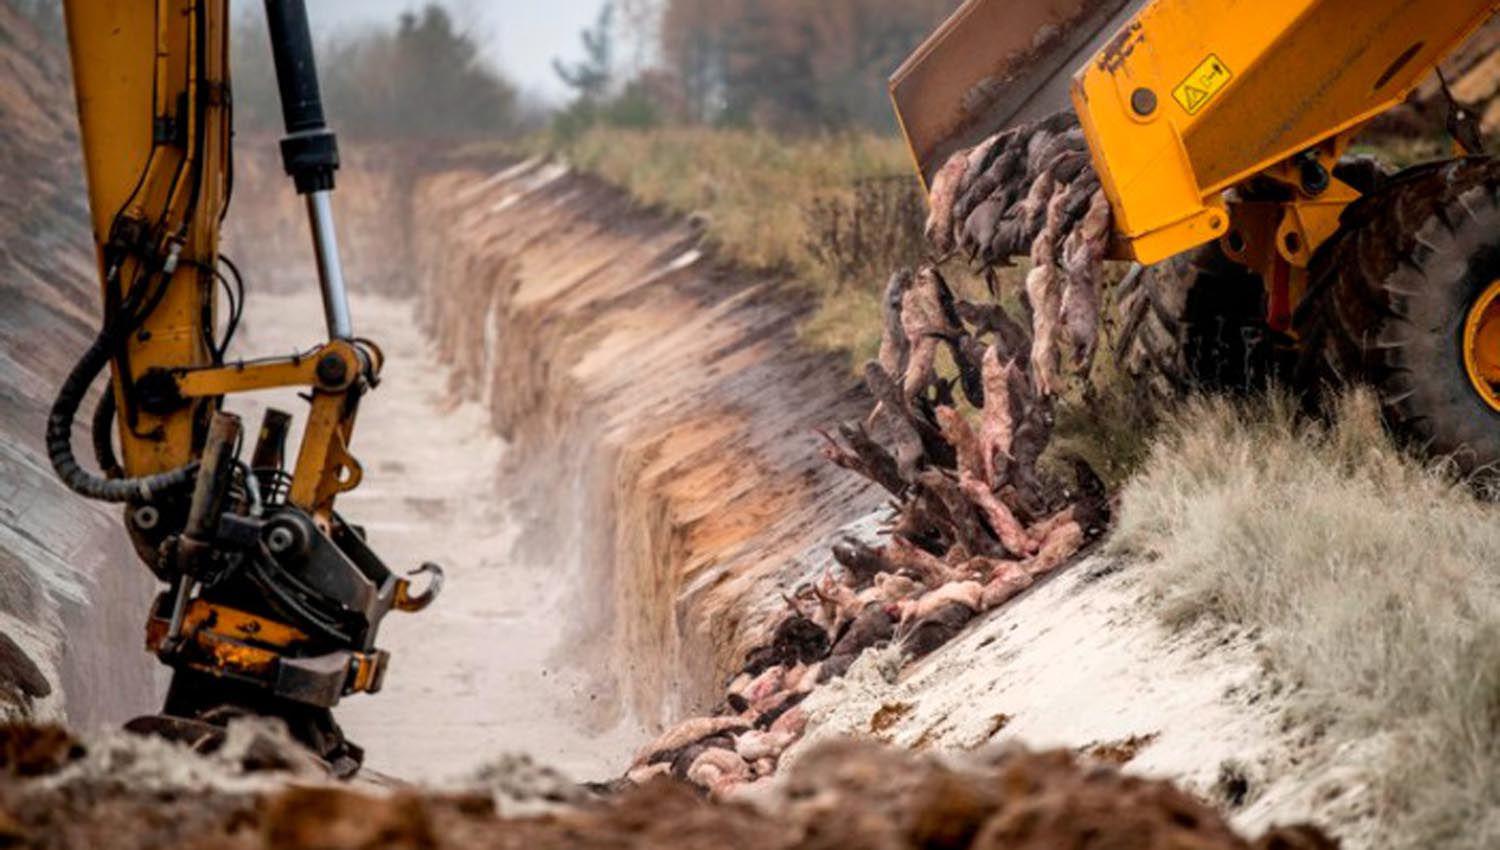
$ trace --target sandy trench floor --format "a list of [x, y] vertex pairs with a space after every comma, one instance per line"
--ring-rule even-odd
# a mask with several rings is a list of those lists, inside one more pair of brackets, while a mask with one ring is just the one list
[[[361, 487], [340, 499], [340, 513], [366, 528], [372, 545], [391, 568], [403, 573], [430, 559], [443, 565], [448, 576], [444, 593], [435, 606], [416, 616], [394, 613], [382, 625], [380, 645], [394, 654], [383, 692], [347, 699], [335, 712], [349, 737], [366, 748], [368, 768], [413, 782], [434, 782], [464, 774], [505, 753], [525, 753], [582, 781], [613, 777], [649, 732], [606, 702], [597, 681], [568, 660], [587, 653], [568, 617], [580, 594], [590, 593], [582, 565], [538, 564], [514, 558], [512, 549], [520, 528], [507, 516], [502, 464], [506, 447], [489, 426], [487, 414], [479, 404], [451, 398], [446, 373], [414, 320], [411, 301], [358, 294], [352, 304], [356, 333], [376, 340], [388, 357], [379, 388], [363, 402], [352, 448], [366, 471]], [[292, 295], [254, 294], [231, 357], [268, 356], [306, 348], [324, 339], [321, 302], [313, 289]], [[281, 407], [301, 419], [307, 405], [290, 393], [262, 393], [230, 403], [252, 433], [266, 404]]]

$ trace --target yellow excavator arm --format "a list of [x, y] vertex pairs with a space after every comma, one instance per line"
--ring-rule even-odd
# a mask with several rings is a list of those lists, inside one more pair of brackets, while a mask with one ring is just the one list
[[[383, 357], [375, 344], [355, 337], [335, 234], [331, 198], [338, 161], [337, 141], [325, 122], [304, 0], [265, 0], [287, 134], [281, 144], [286, 171], [306, 200], [329, 337], [296, 356], [230, 362], [227, 351], [244, 303], [243, 279], [219, 249], [220, 225], [231, 201], [233, 91], [228, 49], [229, 0], [65, 0], [103, 303], [100, 333], [60, 390], [48, 426], [48, 451], [61, 480], [84, 497], [126, 504], [126, 526], [143, 560], [167, 586], [147, 621], [147, 645], [175, 671], [164, 714], [135, 725], [196, 740], [215, 738], [224, 719], [239, 713], [273, 714], [341, 773], [357, 769], [362, 752], [344, 739], [328, 711], [343, 695], [379, 690], [389, 656], [374, 644], [379, 623], [387, 611], [425, 608], [440, 587], [441, 570], [429, 564], [433, 585], [422, 595], [384, 566], [364, 542], [363, 532], [335, 512], [335, 499], [363, 478], [350, 447], [360, 398], [377, 384]], [[290, 470], [285, 468], [291, 416], [270, 410], [247, 458], [241, 460], [242, 424], [222, 407], [227, 395], [279, 387], [305, 388], [311, 399], [300, 448]], [[94, 471], [76, 458], [73, 427], [88, 390], [107, 370], [111, 381], [93, 417]]]
[[[157, 370], [207, 367], [214, 364], [219, 230], [229, 193], [230, 101], [225, 11], [219, 3], [69, 1], [66, 9], [105, 321], [118, 324], [109, 354], [115, 367], [113, 405], [118, 412], [122, 472], [131, 479], [185, 468], [196, 459], [213, 405], [203, 398], [171, 409], [143, 402], [138, 383]], [[108, 496], [124, 489], [113, 485]]]

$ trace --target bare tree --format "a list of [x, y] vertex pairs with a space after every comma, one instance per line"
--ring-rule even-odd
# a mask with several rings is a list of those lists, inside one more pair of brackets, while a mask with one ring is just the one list
[[627, 46], [625, 51], [628, 55], [620, 69], [621, 75], [631, 78], [639, 76], [658, 58], [660, 47], [660, 28], [664, 5], [663, 0], [615, 0], [615, 5], [620, 22], [620, 43]]
[[799, 0], [667, 0], [661, 14], [661, 51], [664, 62], [674, 75], [692, 118], [705, 121], [758, 124], [791, 131], [852, 126], [889, 127], [891, 120], [883, 82], [904, 56], [957, 5], [957, 0], [821, 0], [815, 4]]

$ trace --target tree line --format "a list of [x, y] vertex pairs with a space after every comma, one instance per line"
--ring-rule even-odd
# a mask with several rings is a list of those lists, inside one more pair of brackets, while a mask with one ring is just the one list
[[783, 131], [853, 127], [888, 128], [892, 119], [885, 84], [890, 73], [955, 6], [954, 0], [667, 0], [661, 19], [661, 47], [666, 66], [675, 79], [682, 111], [689, 120], [762, 126]]
[[[582, 34], [584, 60], [558, 66], [559, 75], [578, 93], [573, 105], [560, 119], [613, 120], [617, 123], [662, 122], [762, 128], [780, 132], [805, 132], [857, 128], [888, 130], [894, 126], [885, 85], [890, 72], [958, 5], [958, 0], [614, 0], [605, 4], [596, 23]], [[656, 61], [622, 75], [614, 72], [617, 13], [635, 24], [628, 36], [648, 43], [635, 45], [637, 54], [652, 55]]]
[[[959, 0], [602, 0], [598, 19], [581, 33], [578, 48], [554, 62], [555, 71], [574, 95], [554, 113], [554, 128], [567, 135], [595, 123], [640, 127], [673, 124], [750, 127], [793, 133], [851, 129], [890, 130], [894, 127], [885, 81], [902, 59], [958, 5]], [[514, 84], [483, 57], [483, 44], [461, 26], [440, 2], [429, 2], [390, 23], [323, 38], [319, 46], [320, 70], [329, 113], [341, 128], [371, 138], [402, 139], [509, 135], [535, 128], [538, 110], [523, 103]], [[233, 91], [238, 127], [254, 130], [279, 129], [279, 106], [264, 17], [251, 3], [232, 25]], [[45, 35], [62, 37], [59, 0], [2, 0], [30, 17]]]

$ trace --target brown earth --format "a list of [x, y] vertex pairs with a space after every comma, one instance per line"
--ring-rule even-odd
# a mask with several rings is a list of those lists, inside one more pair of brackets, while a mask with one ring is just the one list
[[[846, 847], [1011, 850], [1103, 850], [1323, 850], [1337, 845], [1308, 827], [1277, 829], [1252, 842], [1236, 835], [1212, 808], [1162, 782], [1125, 776], [1109, 766], [1081, 763], [1065, 751], [1034, 753], [1012, 748], [951, 762], [870, 744], [846, 741], [827, 744], [803, 757], [781, 784], [755, 802], [710, 802], [678, 782], [662, 779], [608, 798], [558, 808], [540, 816], [506, 817], [497, 813], [493, 797], [478, 790], [433, 795], [405, 789], [380, 794], [337, 786], [311, 785], [267, 793], [142, 791], [64, 767], [41, 779], [9, 778], [0, 784], [0, 839], [39, 848], [213, 848], [217, 850], [361, 850], [365, 848], [535, 848], [755, 848], [759, 850], [815, 850]], [[55, 734], [41, 736], [61, 750], [77, 744]]]

